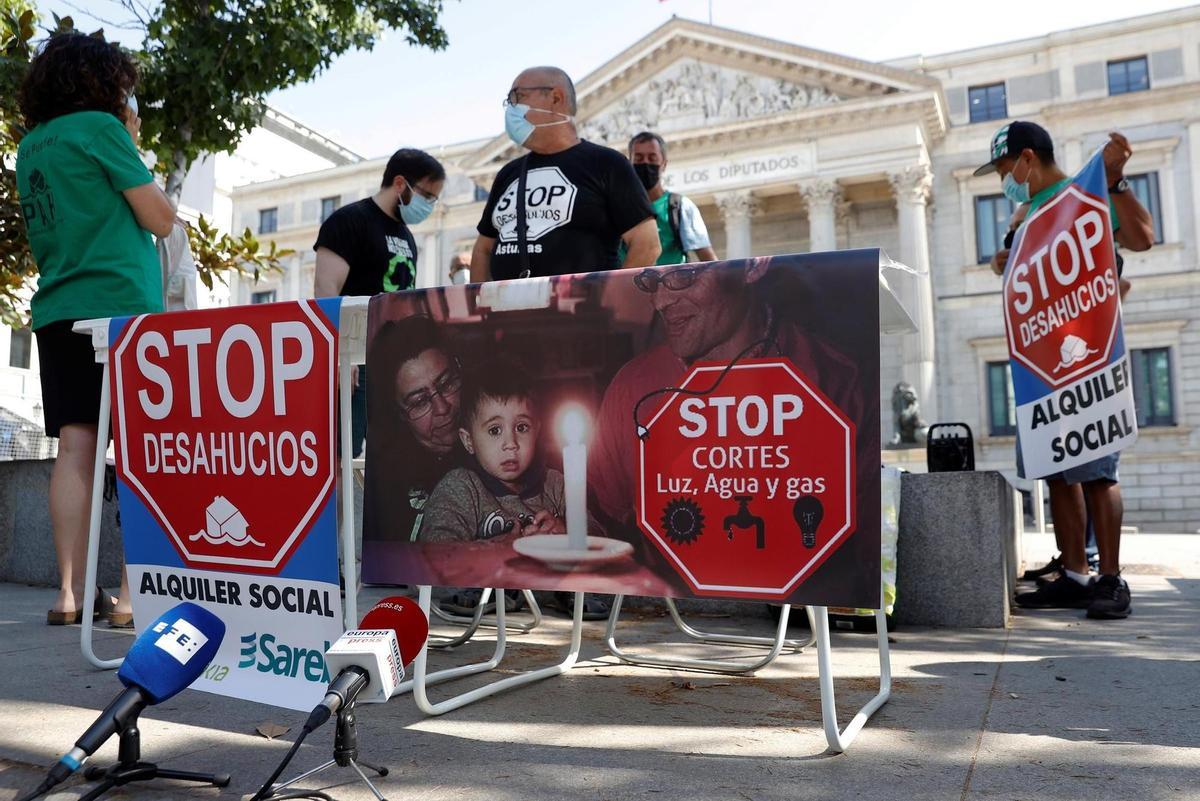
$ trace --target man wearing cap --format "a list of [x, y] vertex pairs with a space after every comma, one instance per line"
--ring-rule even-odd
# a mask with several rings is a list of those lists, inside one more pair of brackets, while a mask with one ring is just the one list
[[[1086, 608], [1088, 618], [1117, 619], [1128, 617], [1131, 605], [1129, 587], [1120, 576], [1119, 551], [1123, 507], [1117, 471], [1119, 454], [1113, 454], [1047, 477], [1056, 536], [1062, 550], [1060, 575], [1037, 590], [1016, 595], [1018, 605], [1028, 608]], [[1015, 205], [1027, 204], [1029, 218], [1073, 180], [1055, 163], [1053, 143], [1047, 130], [1034, 123], [1017, 120], [999, 129], [991, 141], [991, 160], [975, 171], [975, 176], [998, 172], [1004, 193]], [[1130, 189], [1122, 171], [1133, 152], [1125, 136], [1113, 132], [1104, 148], [1103, 157], [1109, 190], [1112, 226], [1117, 244], [1132, 251], [1147, 251], [1154, 242], [1152, 218]], [[1092, 583], [1089, 579], [1084, 542], [1087, 514], [1091, 514], [1100, 554], [1100, 577]], [[1007, 262], [1008, 250], [997, 254], [995, 264], [1002, 269]], [[1017, 448], [1018, 473], [1024, 476], [1019, 442]], [[1078, 503], [1078, 485], [1082, 485], [1086, 507]]]

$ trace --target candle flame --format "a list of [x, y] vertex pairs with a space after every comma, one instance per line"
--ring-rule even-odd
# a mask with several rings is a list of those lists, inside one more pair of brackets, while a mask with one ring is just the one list
[[589, 416], [586, 410], [577, 404], [571, 404], [563, 409], [560, 413], [559, 422], [559, 433], [564, 445], [577, 445], [583, 443], [587, 436], [589, 421]]

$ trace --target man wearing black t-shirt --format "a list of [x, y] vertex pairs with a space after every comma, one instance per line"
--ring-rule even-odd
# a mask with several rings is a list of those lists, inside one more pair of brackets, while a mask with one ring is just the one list
[[[475, 282], [531, 276], [544, 276], [653, 265], [661, 252], [655, 219], [647, 194], [628, 160], [617, 151], [579, 139], [574, 120], [576, 105], [574, 84], [564, 71], [553, 66], [525, 69], [514, 81], [506, 99], [506, 130], [512, 140], [531, 152], [505, 165], [496, 177], [477, 229], [479, 234], [471, 257], [471, 280]], [[623, 265], [618, 256], [618, 247], [623, 241], [628, 250]], [[524, 213], [526, 235], [520, 236], [517, 218]], [[524, 173], [524, 204], [517, 200]]]
[[[413, 288], [416, 282], [417, 250], [415, 240], [408, 226], [421, 223], [432, 212], [445, 182], [445, 170], [437, 160], [420, 149], [401, 149], [394, 153], [387, 163], [379, 191], [372, 196], [339, 208], [322, 223], [314, 249], [316, 253], [314, 296], [318, 298], [337, 296], [370, 296], [381, 293]], [[351, 399], [353, 458], [360, 456], [366, 429], [365, 371], [360, 368], [355, 372], [354, 389]]]

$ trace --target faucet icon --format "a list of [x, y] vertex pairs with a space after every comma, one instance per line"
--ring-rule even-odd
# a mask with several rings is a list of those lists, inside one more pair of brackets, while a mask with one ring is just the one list
[[765, 549], [765, 526], [763, 518], [752, 514], [748, 507], [749, 502], [753, 500], [753, 496], [735, 496], [734, 499], [740, 504], [737, 513], [724, 517], [724, 528], [730, 541], [733, 539], [733, 528], [746, 529], [753, 527], [756, 532], [756, 549]]

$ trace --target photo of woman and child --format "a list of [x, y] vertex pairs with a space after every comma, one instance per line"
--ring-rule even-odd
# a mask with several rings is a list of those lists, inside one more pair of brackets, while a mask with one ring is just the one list
[[[391, 293], [372, 298], [368, 323], [367, 370], [375, 379], [368, 386], [366, 489], [364, 508], [363, 579], [366, 583], [511, 588], [677, 596], [694, 595], [668, 553], [642, 529], [637, 506], [640, 477], [637, 406], [646, 420], [695, 365], [770, 357], [787, 359], [853, 421], [858, 433], [856, 466], [860, 525], [849, 541], [803, 582], [845, 601], [879, 591], [838, 577], [878, 561], [879, 406], [864, 399], [878, 397], [877, 252], [768, 258], [556, 277], [540, 285], [514, 282]], [[586, 536], [624, 543], [618, 558], [569, 570], [522, 554], [514, 543], [533, 535], [567, 535], [571, 497], [577, 498], [576, 529], [586, 528]], [[576, 462], [566, 458], [563, 417], [569, 407], [585, 420]]]

